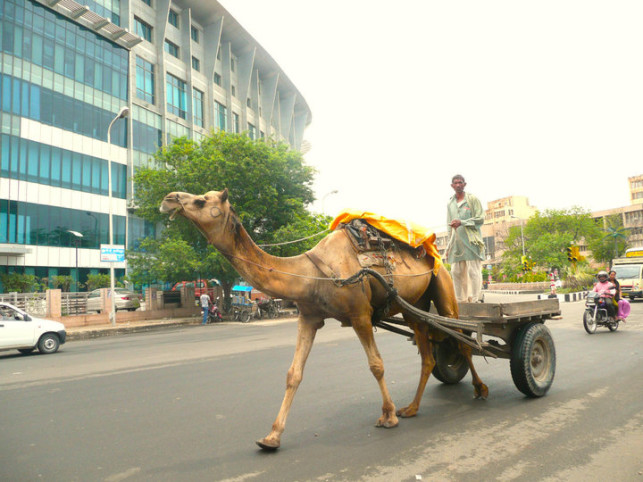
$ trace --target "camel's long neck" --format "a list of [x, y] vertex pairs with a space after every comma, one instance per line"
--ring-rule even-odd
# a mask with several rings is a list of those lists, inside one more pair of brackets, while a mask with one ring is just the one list
[[224, 254], [242, 277], [256, 288], [273, 297], [290, 299], [294, 300], [301, 299], [310, 288], [310, 280], [306, 276], [310, 263], [305, 256], [299, 256], [283, 258], [270, 255], [259, 248], [250, 237], [244, 227], [240, 226], [235, 233], [227, 233], [224, 239], [211, 240], [212, 244]]

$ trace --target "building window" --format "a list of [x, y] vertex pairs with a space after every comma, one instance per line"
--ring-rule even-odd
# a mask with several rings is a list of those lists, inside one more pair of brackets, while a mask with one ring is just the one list
[[234, 97], [236, 97], [236, 88], [233, 84], [231, 87], [231, 95]]
[[235, 72], [235, 67], [236, 69], [235, 64], [236, 64], [235, 59], [233, 56], [231, 59], [231, 71], [234, 72]]
[[172, 55], [177, 58], [179, 58], [179, 48], [177, 45], [166, 39], [164, 43], [164, 50], [168, 53]]
[[155, 98], [154, 94], [155, 90], [154, 65], [137, 56], [136, 61], [136, 96], [141, 99], [153, 104], [155, 103]]
[[196, 71], [200, 71], [200, 61], [198, 58], [194, 57], [192, 57], [192, 68]]
[[251, 108], [252, 107], [251, 103], [251, 99], [248, 97], [246, 102], [247, 106], [247, 107]]
[[250, 139], [255, 140], [256, 136], [256, 128], [253, 124], [249, 123], [248, 124], [248, 130]]
[[240, 131], [240, 119], [238, 114], [233, 112], [233, 124], [232, 129], [233, 133], [238, 134]]
[[147, 41], [152, 43], [152, 27], [140, 19], [134, 16], [135, 26], [135, 33]]
[[215, 123], [217, 128], [221, 130], [227, 130], [227, 108], [222, 104], [216, 101], [215, 102]]
[[194, 42], [199, 43], [199, 31], [196, 27], [192, 26], [191, 27], [191, 37]]
[[220, 46], [217, 51], [217, 55], [216, 56], [217, 60], [221, 60], [221, 51]]
[[142, 0], [142, 2], [151, 7], [152, 6], [151, 4], [151, 0]]
[[203, 100], [204, 94], [197, 89], [193, 89], [193, 120], [194, 124], [200, 127], [204, 127], [203, 118]]
[[179, 14], [175, 11], [171, 9], [170, 9], [168, 17], [168, 23], [178, 29], [179, 27]]
[[214, 83], [219, 86], [223, 85], [222, 84], [222, 79], [221, 75], [215, 72], [214, 75]]
[[167, 108], [169, 112], [184, 119], [187, 119], [187, 112], [186, 105], [187, 107], [186, 94], [186, 83], [170, 74], [167, 74], [167, 80], [166, 84], [167, 94]]

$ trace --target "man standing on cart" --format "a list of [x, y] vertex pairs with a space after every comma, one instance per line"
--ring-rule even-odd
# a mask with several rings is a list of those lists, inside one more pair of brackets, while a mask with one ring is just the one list
[[451, 266], [456, 298], [458, 302], [475, 302], [482, 301], [481, 295], [482, 283], [482, 262], [485, 256], [484, 245], [481, 232], [481, 227], [484, 221], [484, 212], [481, 204], [477, 197], [465, 191], [466, 183], [462, 175], [453, 175], [451, 187], [456, 191], [448, 204], [447, 216], [448, 232], [447, 259]]

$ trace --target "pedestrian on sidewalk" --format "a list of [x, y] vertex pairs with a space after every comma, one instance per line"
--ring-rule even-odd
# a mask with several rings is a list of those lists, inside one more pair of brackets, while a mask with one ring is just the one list
[[481, 302], [482, 276], [482, 261], [485, 256], [484, 245], [481, 232], [481, 227], [484, 222], [484, 213], [481, 203], [478, 198], [469, 193], [465, 193], [466, 182], [462, 174], [453, 176], [451, 186], [455, 193], [448, 203], [447, 212], [448, 236], [447, 259], [451, 266], [456, 298], [458, 302]]
[[208, 316], [211, 302], [211, 299], [207, 292], [203, 292], [203, 293], [200, 297], [200, 302], [202, 310], [203, 316], [202, 325], [206, 325], [208, 320]]

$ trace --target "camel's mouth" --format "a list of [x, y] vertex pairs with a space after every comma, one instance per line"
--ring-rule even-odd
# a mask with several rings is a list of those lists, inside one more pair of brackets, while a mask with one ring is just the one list
[[170, 221], [173, 221], [180, 212], [182, 209], [181, 207], [177, 207], [173, 209], [172, 209], [169, 217]]
[[178, 197], [173, 196], [167, 198], [163, 200], [159, 209], [161, 213], [165, 214], [169, 214], [169, 218], [172, 222], [180, 212], [183, 210], [183, 206], [181, 204], [177, 205]]

